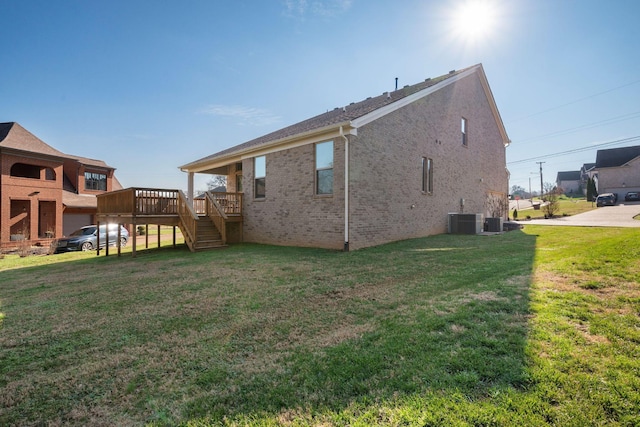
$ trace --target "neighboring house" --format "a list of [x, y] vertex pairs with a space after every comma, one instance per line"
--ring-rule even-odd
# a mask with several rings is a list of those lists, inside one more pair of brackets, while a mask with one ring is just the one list
[[581, 171], [563, 171], [557, 173], [556, 186], [562, 190], [564, 194], [571, 195], [582, 195], [582, 190]]
[[640, 146], [631, 146], [597, 151], [596, 162], [595, 168], [598, 174], [597, 187], [598, 194], [609, 193], [616, 193], [619, 199], [623, 200], [627, 191], [640, 191]]
[[581, 184], [583, 191], [583, 195], [587, 194], [588, 181], [590, 178], [597, 182], [597, 172], [595, 168], [596, 163], [585, 163], [581, 168], [580, 172], [580, 176]]
[[227, 175], [227, 188], [244, 189], [243, 205], [242, 240], [248, 242], [344, 249], [357, 249], [399, 240], [447, 232], [449, 213], [476, 213], [488, 216], [495, 207], [496, 201], [507, 204], [508, 176], [505, 148], [509, 141], [482, 66], [473, 66], [342, 107], [179, 167], [189, 174], [189, 199], [193, 199], [193, 173]]
[[48, 145], [15, 122], [0, 124], [0, 248], [11, 247], [21, 240], [29, 240], [35, 243], [43, 243], [48, 239], [60, 237], [73, 231], [81, 226], [93, 223], [97, 205], [96, 195], [122, 188], [120, 184], [114, 176], [114, 169], [102, 161], [68, 155], [63, 153]]

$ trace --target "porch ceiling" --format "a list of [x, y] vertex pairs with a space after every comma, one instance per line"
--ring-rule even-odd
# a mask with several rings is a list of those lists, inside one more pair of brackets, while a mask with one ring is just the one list
[[205, 170], [197, 171], [196, 173], [210, 174], [219, 175], [227, 175], [228, 173], [227, 165], [223, 166], [222, 166]]

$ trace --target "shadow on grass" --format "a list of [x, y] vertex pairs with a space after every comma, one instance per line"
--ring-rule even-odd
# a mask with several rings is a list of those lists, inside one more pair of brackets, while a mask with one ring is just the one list
[[[413, 240], [345, 255], [355, 265], [380, 264], [389, 266], [385, 273], [378, 272], [386, 286], [402, 288], [403, 299], [399, 301], [370, 301], [370, 311], [375, 313], [375, 330], [332, 346], [301, 346], [281, 360], [279, 368], [263, 372], [244, 372], [233, 367], [238, 363], [220, 364], [204, 371], [197, 382], [205, 393], [187, 404], [183, 414], [185, 418], [217, 423], [225, 419], [255, 420], [262, 417], [278, 419], [281, 414], [306, 412], [310, 415], [329, 412], [338, 413], [351, 406], [383, 401], [396, 402], [404, 398], [429, 393], [461, 393], [471, 398], [482, 398], [501, 390], [523, 389], [530, 381], [525, 371], [529, 292], [536, 238], [517, 231], [500, 237], [452, 236]], [[238, 338], [235, 345], [251, 347], [254, 343]], [[366, 322], [366, 314], [361, 313], [360, 322]], [[359, 309], [345, 305], [344, 311]]]
[[[353, 405], [386, 402], [429, 393], [462, 393], [472, 399], [485, 397], [498, 390], [523, 388], [529, 382], [525, 372], [530, 279], [534, 261], [535, 237], [516, 231], [497, 236], [439, 236], [405, 241], [348, 253], [311, 249], [242, 244], [224, 250], [192, 254], [186, 249], [164, 248], [138, 252], [139, 257], [91, 257], [60, 264], [0, 272], [1, 310], [6, 315], [0, 357], [8, 363], [2, 368], [3, 386], [43, 382], [30, 376], [51, 368], [60, 378], [7, 407], [0, 421], [17, 422], [30, 407], [32, 422], [86, 423], [97, 420], [77, 409], [90, 407], [107, 418], [161, 424], [273, 419], [287, 413], [338, 413]], [[106, 369], [85, 374], [83, 366], [96, 366], [108, 359], [116, 361]], [[71, 284], [52, 288], [46, 280], [65, 277], [65, 271]], [[92, 384], [80, 394], [72, 383]], [[56, 390], [56, 402], [48, 401], [50, 390]], [[10, 289], [10, 280], [16, 280], [20, 289]], [[6, 334], [24, 335], [12, 341]], [[39, 360], [46, 353], [49, 361]]]

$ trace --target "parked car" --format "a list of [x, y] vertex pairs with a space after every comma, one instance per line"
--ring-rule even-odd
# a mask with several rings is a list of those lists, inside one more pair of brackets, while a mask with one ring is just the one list
[[[75, 251], [85, 251], [97, 249], [98, 242], [97, 225], [89, 225], [81, 228], [71, 233], [68, 237], [60, 238], [58, 241], [55, 253]], [[118, 224], [108, 224], [108, 240], [110, 246], [115, 246], [118, 240]], [[107, 225], [100, 225], [100, 248], [104, 248], [107, 240]], [[129, 238], [129, 231], [120, 225], [120, 247], [125, 246]]]
[[640, 192], [627, 192], [625, 196], [625, 201], [640, 201]]
[[596, 201], [596, 205], [597, 207], [608, 206], [613, 206], [616, 204], [617, 198], [613, 193], [604, 193], [597, 196]]

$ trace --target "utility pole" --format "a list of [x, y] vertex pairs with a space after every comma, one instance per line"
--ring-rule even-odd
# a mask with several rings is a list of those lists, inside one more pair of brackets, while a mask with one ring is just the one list
[[541, 192], [540, 194], [541, 200], [544, 193], [543, 190], [543, 177], [542, 168], [542, 164], [547, 162], [536, 162], [538, 165], [539, 163], [540, 177]]

